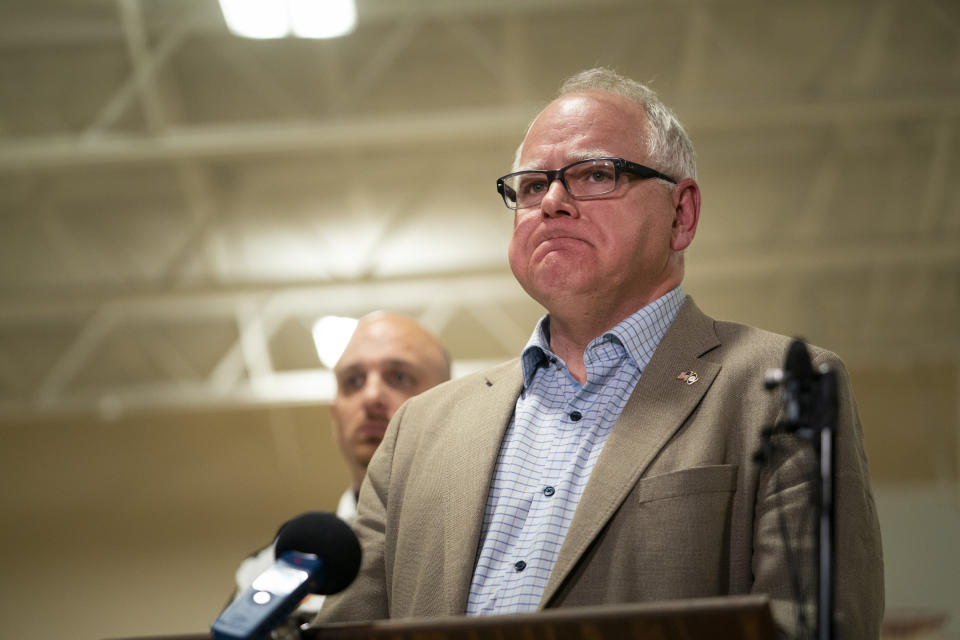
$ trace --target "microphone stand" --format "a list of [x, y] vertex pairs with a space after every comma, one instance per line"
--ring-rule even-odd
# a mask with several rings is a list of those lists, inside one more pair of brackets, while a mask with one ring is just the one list
[[813, 370], [806, 345], [796, 338], [790, 345], [784, 369], [767, 371], [766, 389], [784, 386], [784, 418], [776, 425], [765, 430], [766, 443], [756, 459], [763, 461], [772, 447], [768, 439], [777, 432], [788, 432], [810, 442], [818, 454], [817, 465], [815, 506], [818, 531], [815, 545], [817, 557], [817, 610], [815, 639], [820, 640], [833, 640], [834, 602], [834, 525], [835, 515], [834, 486], [835, 454], [834, 445], [838, 406], [836, 373], [825, 364]]
[[819, 384], [819, 478], [818, 487], [819, 491], [818, 508], [819, 537], [817, 546], [819, 562], [818, 609], [818, 640], [831, 640], [833, 636], [834, 604], [834, 554], [835, 496], [834, 480], [835, 466], [835, 433], [838, 410], [837, 385], [836, 373], [824, 364], [819, 368], [816, 380]]

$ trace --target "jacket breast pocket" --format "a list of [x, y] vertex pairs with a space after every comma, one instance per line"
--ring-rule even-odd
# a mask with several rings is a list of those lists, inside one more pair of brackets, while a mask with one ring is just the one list
[[737, 484], [738, 465], [713, 465], [686, 469], [641, 479], [628, 499], [626, 521], [633, 521], [636, 547], [640, 561], [638, 569], [650, 585], [662, 585], [663, 592], [651, 594], [655, 597], [668, 598], [698, 597], [724, 594], [727, 590], [732, 511]]
[[660, 475], [643, 478], [638, 481], [632, 496], [633, 501], [642, 503], [715, 493], [723, 494], [735, 491], [737, 483], [738, 465], [712, 465], [685, 469]]

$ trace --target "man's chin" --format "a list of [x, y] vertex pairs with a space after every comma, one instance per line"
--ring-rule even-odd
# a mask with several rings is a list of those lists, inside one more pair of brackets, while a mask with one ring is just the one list
[[359, 464], [365, 468], [367, 467], [374, 454], [379, 443], [379, 440], [375, 443], [365, 444], [355, 447], [354, 452], [354, 458]]

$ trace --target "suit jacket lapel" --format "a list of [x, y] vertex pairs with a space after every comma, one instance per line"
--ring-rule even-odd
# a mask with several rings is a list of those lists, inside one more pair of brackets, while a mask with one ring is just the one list
[[445, 599], [452, 607], [448, 614], [462, 614], [466, 607], [490, 484], [503, 435], [513, 415], [517, 397], [522, 387], [521, 362], [517, 359], [493, 369], [475, 379], [482, 391], [475, 393], [465, 393], [457, 412], [464, 420], [463, 425], [454, 425], [447, 431], [449, 455], [442, 461], [442, 477], [449, 490], [445, 492], [443, 520], [447, 529], [444, 541], [444, 587]]
[[[547, 604], [591, 543], [607, 523], [652, 461], [694, 409], [719, 372], [721, 365], [698, 359], [701, 355], [719, 344], [713, 325], [713, 320], [704, 315], [689, 298], [659, 345], [651, 361], [642, 374], [627, 404], [613, 429], [595, 466], [581, 499], [540, 603], [541, 609]], [[695, 371], [698, 377], [694, 385], [677, 378], [679, 373]]]

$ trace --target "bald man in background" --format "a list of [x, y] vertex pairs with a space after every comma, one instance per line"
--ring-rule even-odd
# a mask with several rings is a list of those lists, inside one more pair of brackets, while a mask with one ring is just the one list
[[[378, 311], [362, 317], [334, 369], [338, 389], [331, 404], [332, 431], [350, 471], [352, 485], [341, 495], [336, 514], [350, 524], [356, 515], [358, 493], [370, 460], [381, 441], [390, 419], [405, 400], [451, 378], [450, 358], [439, 339], [413, 319], [401, 315]], [[274, 548], [272, 544], [243, 561], [236, 573], [237, 596], [249, 587], [255, 578], [274, 563]], [[323, 600], [323, 596], [311, 596], [296, 615], [306, 615], [317, 612]]]
[[438, 339], [415, 321], [404, 316], [382, 312], [376, 312], [362, 318], [343, 353], [334, 368], [337, 384], [337, 392], [331, 406], [333, 433], [350, 468], [353, 487], [341, 498], [341, 506], [346, 500], [351, 506], [351, 515], [356, 512], [356, 497], [372, 456], [382, 439], [387, 426], [394, 413], [405, 400], [440, 383], [450, 379], [450, 361], [445, 349]]

